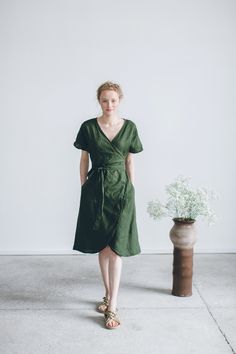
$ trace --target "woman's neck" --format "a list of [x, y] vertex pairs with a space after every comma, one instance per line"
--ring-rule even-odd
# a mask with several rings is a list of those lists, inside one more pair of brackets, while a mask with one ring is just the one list
[[115, 124], [121, 120], [121, 119], [117, 114], [115, 115], [107, 115], [103, 114], [102, 116], [98, 117], [99, 120], [105, 124]]

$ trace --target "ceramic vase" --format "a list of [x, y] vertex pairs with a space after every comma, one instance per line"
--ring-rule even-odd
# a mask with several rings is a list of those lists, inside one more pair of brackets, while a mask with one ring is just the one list
[[193, 219], [173, 218], [174, 224], [170, 231], [169, 235], [172, 242], [174, 246], [173, 255], [173, 276], [172, 295], [184, 297], [192, 295], [192, 287], [193, 265], [193, 247], [196, 241], [196, 229], [194, 224], [195, 220]]

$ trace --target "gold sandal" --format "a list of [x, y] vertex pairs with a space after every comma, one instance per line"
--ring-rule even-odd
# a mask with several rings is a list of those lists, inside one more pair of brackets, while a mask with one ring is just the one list
[[105, 296], [104, 295], [102, 303], [99, 304], [97, 308], [97, 311], [102, 313], [106, 313], [104, 312], [106, 311], [108, 307], [109, 299]]
[[[111, 329], [115, 329], [120, 326], [121, 323], [117, 315], [118, 314], [112, 311], [108, 310], [104, 312], [105, 320], [105, 324], [106, 328]], [[117, 325], [114, 326], [110, 326], [109, 323], [110, 321], [114, 321], [117, 322]]]

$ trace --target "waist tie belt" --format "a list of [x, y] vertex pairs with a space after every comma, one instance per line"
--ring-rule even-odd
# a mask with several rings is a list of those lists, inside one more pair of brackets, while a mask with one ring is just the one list
[[93, 166], [90, 171], [89, 171], [87, 176], [90, 177], [95, 173], [98, 173], [98, 204], [96, 216], [95, 221], [93, 226], [93, 230], [99, 228], [100, 221], [101, 221], [103, 217], [104, 201], [104, 187], [105, 171], [110, 170], [116, 170], [125, 171], [125, 162], [123, 161], [120, 161], [109, 164], [107, 164], [100, 166]]

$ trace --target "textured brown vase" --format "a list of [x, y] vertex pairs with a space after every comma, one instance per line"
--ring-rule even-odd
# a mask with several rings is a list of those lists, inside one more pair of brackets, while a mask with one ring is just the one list
[[192, 286], [193, 264], [193, 246], [196, 241], [196, 231], [193, 219], [186, 220], [178, 218], [173, 218], [174, 224], [170, 232], [170, 238], [174, 246], [173, 255], [173, 278], [172, 295], [184, 297], [192, 295]]

